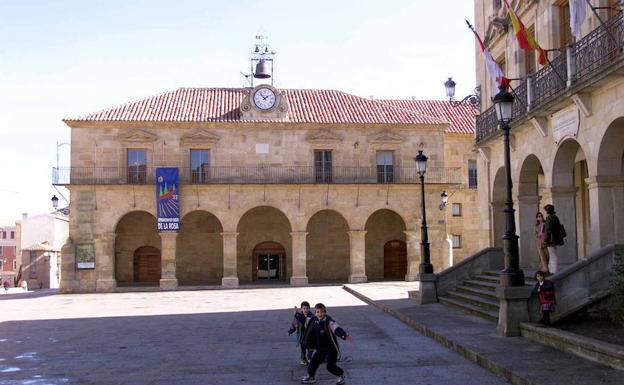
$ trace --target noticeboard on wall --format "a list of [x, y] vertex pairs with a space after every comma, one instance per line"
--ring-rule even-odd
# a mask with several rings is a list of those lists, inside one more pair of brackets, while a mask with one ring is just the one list
[[76, 244], [76, 269], [95, 269], [95, 262], [94, 243], [87, 243], [85, 244]]

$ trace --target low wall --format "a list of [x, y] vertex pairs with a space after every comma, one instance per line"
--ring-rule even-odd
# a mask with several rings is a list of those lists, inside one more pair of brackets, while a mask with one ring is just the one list
[[445, 295], [448, 291], [452, 290], [464, 280], [469, 279], [473, 276], [488, 270], [502, 270], [504, 266], [503, 256], [503, 252], [501, 248], [490, 247], [484, 249], [454, 265], [436, 274], [437, 278], [437, 292], [438, 296]]

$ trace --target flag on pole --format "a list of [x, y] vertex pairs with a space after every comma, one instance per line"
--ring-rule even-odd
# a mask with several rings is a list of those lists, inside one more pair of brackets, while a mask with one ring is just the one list
[[546, 51], [542, 49], [536, 41], [533, 34], [529, 34], [524, 25], [512, 9], [507, 0], [504, 0], [505, 4], [507, 8], [508, 14], [511, 20], [512, 26], [520, 47], [524, 50], [538, 50], [538, 61], [540, 65], [544, 65], [548, 62], [547, 55]]
[[586, 18], [587, 14], [587, 5], [586, 0], [570, 0], [569, 6], [570, 16], [570, 26], [572, 34], [574, 35], [576, 39], [580, 39], [582, 37], [581, 32], [581, 27]]
[[487, 71], [494, 84], [496, 84], [495, 88], [503, 86], [506, 90], [509, 85], [509, 80], [505, 77], [503, 72], [500, 66], [493, 58], [487, 47], [486, 47], [478, 34], [471, 24], [466, 20], [467, 25], [474, 34], [477, 41], [480, 47], [485, 58], [485, 62]]

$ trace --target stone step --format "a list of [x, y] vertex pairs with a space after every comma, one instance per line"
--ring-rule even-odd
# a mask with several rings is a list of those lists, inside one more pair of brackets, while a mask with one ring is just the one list
[[488, 310], [493, 310], [498, 311], [499, 307], [499, 302], [498, 300], [480, 296], [476, 295], [472, 295], [456, 291], [448, 291], [448, 297], [454, 299], [461, 301], [466, 302], [472, 305], [478, 306]]
[[487, 320], [494, 321], [498, 321], [498, 312], [493, 310], [489, 310], [479, 306], [474, 305], [461, 301], [448, 297], [439, 297], [440, 303], [472, 314], [480, 317]]
[[486, 289], [482, 289], [474, 286], [462, 285], [458, 285], [455, 290], [459, 292], [463, 292], [471, 295], [475, 295], [487, 298], [493, 299], [497, 299], [496, 295], [495, 290]]
[[498, 286], [498, 282], [493, 282], [478, 280], [468, 279], [470, 280], [465, 280], [461, 283], [464, 285], [481, 288], [481, 289], [490, 290], [494, 292], [497, 286]]
[[[532, 285], [536, 282], [534, 278], [535, 271], [532, 271], [524, 270], [525, 278], [525, 282]], [[500, 271], [492, 270], [487, 270], [489, 271], [484, 271], [481, 273], [482, 275], [493, 276], [499, 277], [500, 273]]]
[[500, 278], [498, 275], [494, 276], [492, 275], [482, 274], [480, 275], [472, 276], [471, 279], [476, 280], [478, 280], [490, 282], [499, 283], [500, 279]]

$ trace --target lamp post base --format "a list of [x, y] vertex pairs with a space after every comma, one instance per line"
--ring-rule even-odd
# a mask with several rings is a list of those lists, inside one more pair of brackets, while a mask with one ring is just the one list
[[416, 293], [415, 298], [418, 303], [421, 304], [438, 303], [437, 292], [437, 276], [434, 274], [420, 274], [419, 278], [420, 286], [420, 290]]
[[497, 334], [504, 336], [520, 336], [520, 323], [529, 321], [528, 300], [531, 294], [531, 287], [522, 286], [518, 287], [508, 287], [500, 286], [496, 288], [496, 295], [500, 302], [498, 323], [497, 328]]
[[525, 278], [523, 270], [516, 270], [506, 269], [501, 271], [499, 275], [500, 281], [500, 285], [506, 287], [521, 287], [525, 285]]
[[433, 266], [431, 263], [422, 262], [419, 266], [419, 275], [428, 274], [433, 274]]

